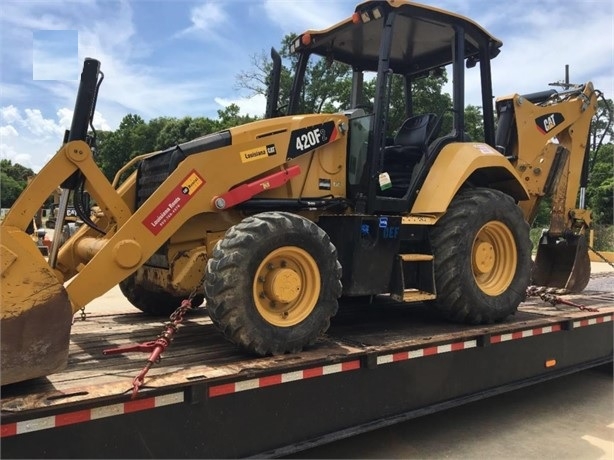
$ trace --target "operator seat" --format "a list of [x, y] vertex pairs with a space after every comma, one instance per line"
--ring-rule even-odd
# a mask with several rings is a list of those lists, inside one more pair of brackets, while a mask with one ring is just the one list
[[385, 147], [383, 154], [383, 171], [388, 173], [393, 187], [380, 192], [382, 196], [402, 197], [408, 189], [413, 169], [426, 152], [429, 139], [434, 135], [440, 124], [438, 116], [433, 113], [411, 116], [405, 120], [395, 136], [392, 145]]

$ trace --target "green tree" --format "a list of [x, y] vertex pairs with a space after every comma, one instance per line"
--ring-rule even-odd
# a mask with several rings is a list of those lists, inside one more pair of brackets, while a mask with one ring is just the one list
[[590, 174], [587, 190], [587, 200], [589, 208], [593, 211], [593, 218], [596, 224], [601, 224], [612, 225], [614, 222], [614, 216], [613, 212], [614, 206], [614, 145], [610, 143], [599, 148], [595, 155]]
[[0, 159], [0, 170], [4, 172], [9, 176], [17, 181], [27, 183], [28, 178], [35, 175], [32, 169], [25, 167], [18, 163], [13, 164], [11, 160], [7, 159]]
[[11, 207], [25, 188], [29, 177], [33, 177], [35, 174], [32, 169], [23, 166], [18, 163], [13, 164], [11, 160], [3, 159], [0, 162], [0, 206], [6, 208]]
[[465, 108], [465, 131], [473, 141], [484, 141], [484, 129], [483, 116], [482, 112], [481, 107], [469, 105]]
[[0, 171], [0, 207], [5, 208], [10, 208], [14, 203], [24, 189], [25, 185], [16, 180], [12, 177], [8, 175], [5, 171]]
[[[314, 56], [308, 64], [305, 74], [304, 84], [300, 94], [299, 107], [299, 113], [315, 113], [336, 111], [349, 103], [349, 97], [351, 86], [351, 67], [337, 62], [331, 62]], [[236, 86], [240, 89], [247, 89], [251, 95], [261, 94], [266, 96], [272, 62], [264, 51], [252, 56], [252, 68], [239, 73], [236, 78]], [[282, 40], [281, 47], [279, 53], [282, 58], [282, 67], [280, 83], [280, 101], [282, 106], [288, 101], [295, 67], [299, 56], [290, 52], [290, 45], [296, 39], [296, 34], [288, 34]]]
[[594, 153], [593, 158], [596, 156], [596, 153], [602, 138], [608, 137], [610, 140], [614, 135], [614, 125], [613, 121], [614, 115], [613, 111], [614, 109], [614, 102], [610, 99], [601, 99], [598, 101], [597, 112], [591, 123], [590, 136], [590, 144]]
[[240, 115], [240, 107], [234, 103], [229, 105], [223, 109], [216, 111], [218, 112], [217, 129], [221, 130], [248, 123], [252, 122], [258, 119], [257, 117], [252, 117], [248, 115]]
[[102, 139], [98, 140], [97, 151], [97, 157], [98, 163], [107, 178], [111, 181], [118, 170], [136, 155], [147, 152], [149, 142], [147, 138], [147, 127], [145, 122], [140, 116], [132, 114], [128, 114], [122, 120], [119, 127], [116, 131], [104, 134]]

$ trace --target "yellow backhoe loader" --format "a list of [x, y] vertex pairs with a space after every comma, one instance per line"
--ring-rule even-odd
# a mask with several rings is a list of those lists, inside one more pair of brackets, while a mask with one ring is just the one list
[[[88, 57], [84, 63], [71, 126], [60, 149], [21, 195], [1, 225], [1, 371], [3, 385], [47, 375], [66, 366], [72, 314], [119, 283], [129, 302], [149, 314], [170, 315], [192, 293], [196, 302], [204, 300], [212, 321], [227, 339], [259, 355], [297, 352], [313, 343], [327, 328], [341, 298], [386, 294], [403, 303], [426, 302], [446, 320], [476, 324], [502, 321], [523, 302], [531, 277], [531, 247], [528, 225], [542, 196], [554, 195], [553, 223], [540, 244], [533, 277], [539, 281], [582, 290], [587, 280], [584, 232], [590, 222], [590, 211], [575, 206], [591, 117], [595, 113], [598, 93], [590, 82], [566, 91], [511, 96], [497, 100], [498, 127], [496, 131], [490, 65], [503, 44], [470, 19], [412, 1], [390, 0], [361, 2], [349, 18], [324, 30], [308, 30], [291, 45], [298, 58], [289, 101], [279, 101], [280, 57], [275, 51], [265, 118], [138, 157], [125, 166], [111, 184], [97, 166], [92, 151], [95, 133], [89, 131], [102, 77], [101, 63]], [[354, 69], [349, 110], [326, 114], [304, 114], [299, 110], [307, 65], [314, 57], [344, 64]], [[56, 228], [62, 228], [70, 193], [83, 225], [60, 249], [54, 240], [47, 263], [24, 230], [37, 210], [59, 184], [62, 188]], [[451, 65], [453, 82], [452, 131], [441, 132], [443, 113], [412, 113], [412, 87], [416, 79]], [[464, 86], [466, 68], [477, 67], [481, 80], [485, 138], [469, 140], [464, 128]], [[400, 75], [405, 81], [406, 121], [399, 127], [388, 127], [392, 75]], [[376, 89], [371, 111], [361, 107], [365, 78], [374, 78]], [[83, 206], [86, 191], [100, 208], [92, 218]], [[137, 170], [120, 184], [117, 178], [134, 165]], [[394, 128], [394, 139], [386, 139], [390, 128]]]

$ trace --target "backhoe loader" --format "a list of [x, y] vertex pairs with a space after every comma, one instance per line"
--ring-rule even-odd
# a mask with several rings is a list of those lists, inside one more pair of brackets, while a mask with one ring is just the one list
[[[186, 298], [205, 303], [213, 324], [232, 342], [258, 355], [293, 353], [311, 345], [326, 331], [341, 299], [384, 294], [404, 303], [426, 302], [446, 320], [476, 324], [502, 321], [515, 312], [531, 280], [529, 225], [539, 200], [550, 192], [554, 197], [552, 225], [540, 244], [533, 276], [538, 282], [582, 290], [587, 280], [584, 233], [590, 222], [590, 211], [575, 206], [591, 117], [595, 113], [598, 93], [590, 82], [559, 93], [554, 91], [497, 99], [496, 108], [499, 119], [496, 131], [490, 64], [503, 43], [468, 18], [411, 1], [391, 0], [361, 2], [350, 17], [324, 30], [310, 30], [298, 36], [291, 48], [298, 58], [289, 101], [279, 101], [280, 56], [274, 51], [265, 118], [135, 158], [121, 169], [111, 184], [94, 162], [95, 130], [89, 130], [103, 76], [99, 60], [85, 58], [71, 126], [60, 149], [18, 199], [1, 226], [1, 355], [2, 385], [48, 375], [66, 366], [72, 315], [117, 284], [132, 304], [146, 313], [169, 316]], [[352, 95], [347, 109], [336, 113], [301, 114], [301, 99], [308, 62], [315, 57], [345, 64], [353, 69]], [[53, 242], [47, 262], [24, 230], [32, 216], [59, 184], [63, 188], [56, 227], [61, 229], [71, 193], [83, 226], [60, 248]], [[412, 113], [412, 85], [417, 79], [450, 65], [453, 79], [452, 131], [441, 133], [443, 113]], [[465, 70], [479, 65], [485, 139], [470, 140], [464, 130]], [[404, 78], [406, 121], [387, 139], [392, 76]], [[375, 78], [375, 96], [370, 110], [362, 108], [365, 78]], [[99, 210], [92, 218], [83, 205], [86, 192]], [[121, 183], [120, 177], [132, 167], [137, 169]]]

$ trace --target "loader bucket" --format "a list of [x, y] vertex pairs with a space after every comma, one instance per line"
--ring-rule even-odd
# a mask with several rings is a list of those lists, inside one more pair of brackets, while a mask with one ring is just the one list
[[34, 241], [23, 231], [15, 227], [0, 226], [0, 340], [1, 346], [0, 361], [1, 365], [0, 384], [4, 385], [47, 375], [59, 371], [67, 365], [69, 338], [73, 314], [69, 299], [64, 287], [39, 251]]
[[554, 241], [543, 236], [538, 247], [532, 274], [534, 285], [565, 289], [570, 292], [581, 292], [589, 282], [591, 268], [586, 239], [583, 235], [579, 236], [574, 235], [567, 238], [561, 238]]

